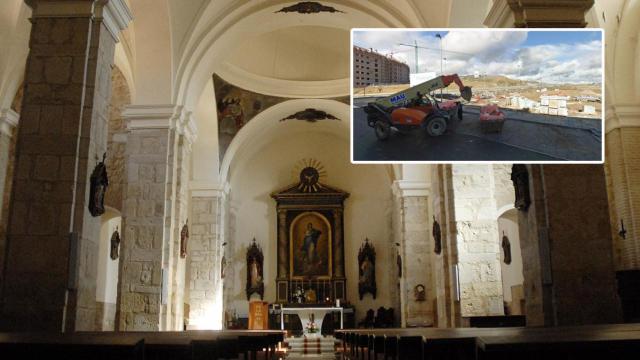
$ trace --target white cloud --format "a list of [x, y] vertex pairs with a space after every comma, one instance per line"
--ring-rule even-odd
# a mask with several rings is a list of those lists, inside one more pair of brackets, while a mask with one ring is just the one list
[[[582, 83], [601, 82], [601, 41], [594, 41], [571, 44], [545, 44], [533, 46], [525, 46], [527, 32], [517, 31], [452, 31], [443, 37], [442, 43], [444, 51], [443, 56], [447, 59], [443, 63], [444, 72], [468, 75], [477, 72], [490, 75], [501, 75], [527, 80], [554, 83]], [[414, 73], [414, 49], [400, 44], [413, 44], [416, 40], [420, 46], [418, 63], [420, 72], [429, 71], [440, 72], [440, 40], [433, 35], [420, 32], [394, 31], [354, 32], [354, 44], [368, 48], [372, 48], [383, 54], [392, 54], [396, 58], [407, 63]]]

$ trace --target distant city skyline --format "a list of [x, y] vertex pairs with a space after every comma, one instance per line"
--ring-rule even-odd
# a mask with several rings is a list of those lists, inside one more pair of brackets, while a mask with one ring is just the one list
[[602, 69], [602, 44], [601, 31], [484, 31], [393, 31], [369, 30], [353, 32], [353, 44], [365, 48], [372, 48], [382, 54], [389, 55], [408, 64], [412, 73], [415, 72], [414, 48], [399, 44], [418, 45], [418, 64], [420, 72], [440, 72], [441, 64], [440, 39], [435, 36], [440, 33], [442, 39], [444, 72], [462, 75], [472, 75], [476, 72], [489, 75], [502, 75], [521, 80], [551, 83], [601, 83]]

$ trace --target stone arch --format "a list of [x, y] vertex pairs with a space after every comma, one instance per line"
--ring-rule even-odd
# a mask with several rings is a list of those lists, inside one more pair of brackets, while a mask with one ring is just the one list
[[631, 104], [636, 102], [640, 93], [640, 64], [636, 60], [640, 54], [640, 24], [637, 20], [640, 16], [640, 0], [629, 0], [621, 11], [622, 16], [619, 27], [616, 34], [613, 64], [614, 74], [613, 88], [614, 92], [613, 97], [617, 104]]
[[[235, 42], [244, 37], [301, 24], [340, 28], [348, 30], [355, 26], [368, 27], [417, 27], [426, 25], [424, 21], [415, 17], [411, 19], [395, 8], [371, 2], [370, 6], [364, 6], [360, 3], [352, 1], [335, 5], [344, 10], [345, 15], [314, 14], [312, 17], [307, 14], [288, 14], [282, 17], [273, 15], [287, 3], [281, 0], [277, 4], [257, 2], [253, 2], [247, 5], [238, 5], [234, 8], [221, 10], [213, 3], [201, 12], [197, 20], [177, 67], [174, 97], [176, 103], [183, 103], [188, 106], [193, 105], [189, 103], [196, 100], [212, 74], [217, 71], [223, 59], [221, 54], [226, 54], [235, 46]], [[413, 3], [401, 1], [405, 7], [414, 8]], [[258, 28], [255, 24], [262, 24]], [[413, 14], [420, 13], [416, 10]]]

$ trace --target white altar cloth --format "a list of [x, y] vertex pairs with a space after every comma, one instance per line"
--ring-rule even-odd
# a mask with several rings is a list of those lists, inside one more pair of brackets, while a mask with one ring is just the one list
[[318, 330], [318, 335], [322, 328], [322, 323], [325, 315], [330, 312], [340, 312], [340, 329], [343, 329], [343, 321], [344, 313], [342, 307], [292, 307], [288, 308], [283, 306], [280, 310], [281, 324], [281, 330], [284, 330], [284, 313], [293, 314], [297, 314], [300, 318], [305, 334], [310, 319], [310, 315], [313, 314], [314, 316], [314, 321]]

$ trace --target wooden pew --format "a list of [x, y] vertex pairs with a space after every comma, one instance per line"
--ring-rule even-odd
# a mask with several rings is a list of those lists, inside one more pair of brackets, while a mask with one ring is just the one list
[[[616, 324], [612, 325], [599, 325], [572, 327], [538, 328], [409, 328], [383, 329], [349, 329], [336, 331], [345, 339], [346, 346], [352, 350], [348, 354], [350, 358], [365, 359], [379, 359], [381, 355], [385, 359], [403, 359], [407, 358], [416, 359], [420, 358], [429, 359], [460, 360], [476, 359], [476, 338], [514, 338], [526, 336], [532, 336], [540, 338], [558, 336], [568, 333], [586, 338], [602, 333], [611, 333], [640, 332], [640, 324]], [[384, 351], [378, 351], [380, 344], [384, 344]], [[366, 342], [362, 341], [363, 337], [369, 337]]]
[[71, 360], [82, 360], [86, 359], [99, 360], [115, 360], [119, 359], [132, 360], [144, 360], [144, 340], [140, 337], [121, 337], [54, 333], [0, 333], [0, 352], [2, 360], [11, 360], [61, 358]]
[[601, 331], [566, 331], [561, 333], [554, 331], [546, 334], [538, 332], [534, 333], [527, 333], [515, 336], [482, 336], [477, 338], [478, 360], [529, 359], [587, 359], [594, 358], [624, 360], [629, 359], [638, 359], [640, 352], [640, 331]]
[[155, 332], [98, 332], [56, 333], [0, 333], [0, 359], [30, 359], [47, 358], [54, 354], [60, 354], [69, 359], [109, 360], [114, 359], [176, 360], [205, 359], [209, 360], [222, 359], [235, 359], [242, 353], [256, 359], [257, 353], [265, 349], [265, 358], [271, 358], [278, 343], [284, 340], [284, 332], [277, 330], [229, 330], [213, 331], [197, 330], [199, 331]]

